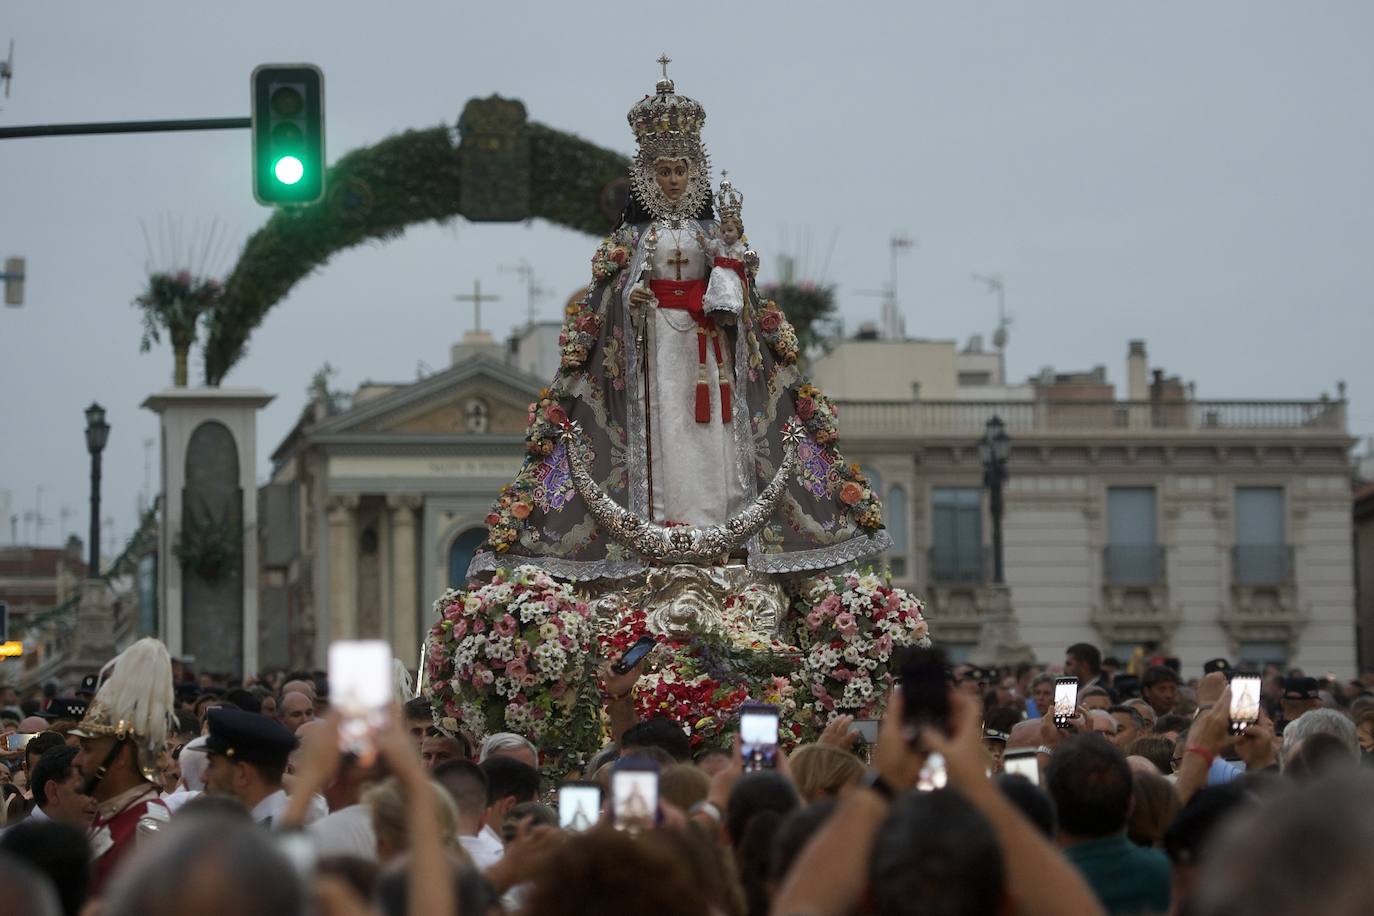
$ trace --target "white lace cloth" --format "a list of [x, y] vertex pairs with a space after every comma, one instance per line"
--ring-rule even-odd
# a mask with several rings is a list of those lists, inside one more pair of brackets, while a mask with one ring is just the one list
[[[743, 311], [744, 291], [740, 276], [733, 269], [717, 266], [711, 266], [708, 286], [704, 298], [704, 309], [707, 313], [722, 312], [737, 316]], [[709, 244], [712, 261], [716, 257], [730, 258], [739, 261], [743, 260], [745, 249], [744, 245], [738, 242], [733, 245], [728, 245], [722, 240], [712, 240]]]

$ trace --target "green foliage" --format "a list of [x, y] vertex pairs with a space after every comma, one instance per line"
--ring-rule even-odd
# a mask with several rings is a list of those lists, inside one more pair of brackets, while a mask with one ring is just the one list
[[214, 583], [236, 570], [241, 557], [244, 532], [242, 526], [232, 521], [228, 512], [217, 517], [207, 506], [202, 505], [200, 512], [188, 507], [185, 521], [174, 547], [174, 553], [183, 568], [193, 573], [206, 582]]
[[194, 343], [200, 318], [215, 307], [224, 291], [217, 280], [195, 277], [187, 269], [176, 273], [158, 272], [150, 275], [147, 289], [132, 302], [143, 311], [143, 334], [140, 348], [141, 352], [149, 351], [153, 343], [159, 342], [161, 333], [166, 332], [175, 350], [184, 350]]
[[810, 352], [815, 348], [825, 349], [827, 345], [821, 327], [824, 323], [833, 321], [835, 316], [834, 286], [802, 281], [763, 285], [758, 291], [761, 297], [775, 301], [782, 310], [795, 330], [802, 354]]

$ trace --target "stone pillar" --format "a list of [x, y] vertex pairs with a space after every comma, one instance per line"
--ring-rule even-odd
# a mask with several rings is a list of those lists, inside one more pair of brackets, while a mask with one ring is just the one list
[[422, 498], [413, 494], [392, 494], [387, 496], [387, 505], [391, 514], [391, 550], [392, 620], [391, 636], [394, 653], [409, 667], [417, 660], [420, 641], [418, 618], [419, 603], [417, 575], [418, 561], [416, 534], [416, 514], [423, 504]]
[[355, 494], [333, 494], [326, 501], [329, 535], [329, 579], [328, 608], [329, 630], [327, 643], [335, 640], [357, 638], [356, 591], [357, 549], [356, 512], [361, 498]]
[[1010, 588], [1003, 584], [994, 584], [987, 589], [987, 606], [982, 609], [978, 642], [968, 658], [971, 663], [982, 666], [1003, 666], [1024, 662], [1033, 663], [1035, 659], [1034, 653], [1021, 638], [1011, 602]]

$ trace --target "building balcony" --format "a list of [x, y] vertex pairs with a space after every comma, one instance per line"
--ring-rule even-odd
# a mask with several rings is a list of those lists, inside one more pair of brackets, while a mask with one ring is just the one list
[[1294, 577], [1294, 554], [1292, 545], [1237, 545], [1232, 548], [1232, 581], [1236, 586], [1259, 587], [1274, 587], [1292, 584]]
[[980, 547], [975, 551], [952, 552], [933, 546], [927, 549], [927, 581], [932, 585], [938, 586], [959, 585], [980, 585], [991, 581], [991, 552], [988, 548]]
[[1148, 586], [1164, 584], [1166, 578], [1165, 548], [1158, 545], [1109, 545], [1103, 549], [1103, 583], [1115, 586]]
[[1224, 401], [1076, 401], [1048, 400], [998, 401], [887, 401], [847, 400], [838, 402], [842, 434], [853, 437], [902, 438], [981, 435], [988, 419], [995, 415], [1002, 419], [1010, 436], [1039, 434], [1074, 436], [1097, 433], [1127, 436], [1169, 434], [1205, 438], [1261, 434], [1327, 437], [1346, 434], [1346, 402], [1342, 400]]

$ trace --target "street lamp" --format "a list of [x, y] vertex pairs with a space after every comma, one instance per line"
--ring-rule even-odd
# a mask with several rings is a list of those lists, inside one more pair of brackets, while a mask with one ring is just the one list
[[105, 410], [97, 403], [93, 403], [85, 411], [87, 422], [85, 433], [88, 450], [91, 456], [91, 495], [89, 557], [87, 578], [96, 578], [99, 574], [100, 504], [101, 455], [107, 443], [110, 427], [105, 420]]
[[993, 527], [993, 552], [994, 556], [993, 585], [1004, 584], [1002, 524], [1003, 510], [1003, 486], [1008, 478], [1007, 463], [1010, 453], [1010, 442], [1003, 421], [995, 415], [986, 422], [984, 435], [978, 445], [978, 455], [984, 470], [984, 485], [990, 490], [990, 511]]

